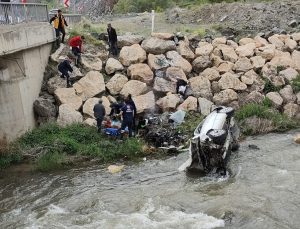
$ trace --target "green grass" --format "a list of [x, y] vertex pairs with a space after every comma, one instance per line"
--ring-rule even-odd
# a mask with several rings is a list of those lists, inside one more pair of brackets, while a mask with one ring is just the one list
[[263, 92], [266, 94], [270, 92], [278, 92], [281, 88], [282, 90], [282, 87], [276, 86], [273, 85], [271, 81], [267, 78], [262, 77], [264, 78], [262, 79], [266, 82], [265, 83], [264, 87]]
[[177, 127], [178, 129], [181, 133], [189, 135], [189, 137], [192, 137], [195, 129], [204, 118], [204, 116], [199, 113], [194, 112], [190, 112], [186, 114], [185, 120], [182, 124]]
[[291, 81], [291, 85], [295, 93], [296, 93], [300, 92], [300, 73], [295, 79]]
[[[55, 123], [49, 123], [26, 133], [12, 144], [14, 146], [9, 150], [10, 154], [8, 155], [30, 155], [37, 158], [35, 165], [36, 169], [42, 171], [46, 171], [63, 168], [70, 163], [72, 156], [87, 156], [90, 158], [97, 158], [101, 163], [105, 163], [123, 159], [128, 159], [133, 160], [145, 155], [142, 150], [144, 143], [142, 140], [135, 138], [130, 138], [122, 140], [115, 140], [101, 134], [97, 133], [96, 128], [80, 124], [73, 124], [62, 128]], [[14, 162], [13, 157], [6, 157], [6, 160], [0, 158], [0, 167], [6, 166]]]
[[74, 27], [70, 28], [69, 33], [70, 37], [82, 35], [86, 36], [85, 37], [85, 42], [96, 46], [103, 45], [103, 41], [97, 39], [97, 35], [101, 33], [105, 32], [105, 27], [101, 25], [97, 24], [93, 24], [89, 21], [85, 19], [84, 19], [78, 24], [76, 24], [76, 27]]
[[[242, 128], [242, 132], [246, 135], [259, 134], [271, 131], [277, 131], [279, 132], [286, 131], [293, 128], [298, 128], [300, 125], [299, 121], [296, 121], [288, 117], [272, 107], [271, 101], [269, 99], [265, 99], [262, 104], [251, 103], [244, 106], [237, 111], [235, 115], [236, 119], [240, 124]], [[257, 126], [250, 126], [246, 124], [246, 119], [254, 117], [261, 119], [262, 123], [260, 127], [258, 123], [254, 124]], [[265, 126], [262, 124], [266, 124]]]

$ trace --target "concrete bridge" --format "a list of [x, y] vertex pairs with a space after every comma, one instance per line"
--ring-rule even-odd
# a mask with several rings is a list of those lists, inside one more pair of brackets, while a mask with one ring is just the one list
[[41, 88], [44, 73], [52, 47], [52, 42], [55, 41], [55, 35], [52, 26], [45, 22], [33, 22], [14, 25], [0, 25], [0, 139], [11, 141], [25, 132], [35, 126], [35, 121], [33, 109], [33, 103], [38, 96]]

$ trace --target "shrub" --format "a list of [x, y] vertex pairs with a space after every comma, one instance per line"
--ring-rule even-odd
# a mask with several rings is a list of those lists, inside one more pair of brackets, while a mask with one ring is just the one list
[[296, 77], [298, 78], [296, 78], [291, 81], [291, 85], [295, 93], [300, 92], [300, 74]]
[[267, 78], [263, 78], [265, 82], [264, 89], [265, 90], [263, 90], [265, 94], [266, 94], [270, 92], [277, 92], [283, 87], [274, 86], [271, 81]]
[[60, 169], [64, 167], [64, 165], [66, 162], [66, 158], [65, 154], [62, 153], [57, 151], [52, 151], [48, 152], [39, 157], [36, 163], [36, 169], [43, 172], [52, 170], [56, 169]]

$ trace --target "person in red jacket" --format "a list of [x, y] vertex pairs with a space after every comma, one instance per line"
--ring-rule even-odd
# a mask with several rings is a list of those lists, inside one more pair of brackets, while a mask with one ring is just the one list
[[69, 44], [72, 49], [72, 53], [76, 56], [76, 60], [75, 65], [78, 67], [81, 62], [81, 54], [83, 51], [83, 42], [85, 39], [85, 37], [83, 36], [74, 36], [76, 37], [72, 37], [69, 41]]

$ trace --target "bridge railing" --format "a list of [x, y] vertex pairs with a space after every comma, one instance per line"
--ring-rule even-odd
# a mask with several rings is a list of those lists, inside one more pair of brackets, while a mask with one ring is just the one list
[[[63, 15], [65, 18], [68, 24], [75, 24], [80, 22], [81, 20], [81, 16], [83, 15], [79, 14], [63, 14]], [[52, 13], [50, 14], [49, 15], [50, 18], [56, 15]]]
[[0, 3], [0, 24], [17, 24], [27, 22], [45, 22], [49, 21], [49, 19], [47, 5], [43, 4], [27, 3], [28, 4], [16, 3]]

